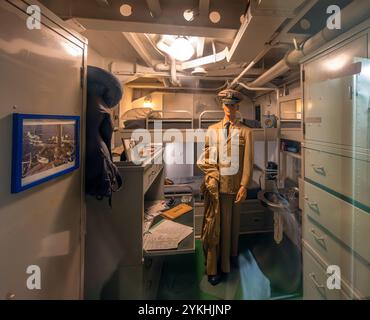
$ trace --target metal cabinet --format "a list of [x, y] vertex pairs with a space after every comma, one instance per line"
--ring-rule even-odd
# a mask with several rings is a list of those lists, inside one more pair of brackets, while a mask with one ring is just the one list
[[327, 265], [315, 252], [308, 244], [304, 242], [303, 245], [303, 280], [304, 284], [303, 293], [303, 298], [306, 300], [341, 300], [358, 299], [358, 296], [354, 294], [345, 282], [341, 281], [341, 289], [330, 290], [327, 286]]
[[327, 146], [314, 145], [306, 143], [305, 154], [305, 178], [309, 180], [331, 189], [337, 193], [359, 202], [364, 206], [370, 207], [370, 163], [367, 159], [366, 153], [361, 154], [348, 151], [341, 151], [337, 149], [330, 150]]
[[[0, 2], [0, 90], [1, 99], [0, 118], [0, 134], [2, 138], [2, 149], [0, 163], [0, 178], [2, 182], [0, 186], [0, 299], [11, 297], [17, 299], [78, 299], [82, 297], [83, 279], [84, 197], [82, 188], [83, 178], [83, 168], [17, 194], [10, 194], [12, 141], [12, 113], [69, 115], [80, 116], [84, 125], [84, 89], [82, 84], [87, 44], [83, 37], [76, 35], [67, 28], [64, 22], [40, 5], [42, 18], [39, 30], [29, 30], [25, 21], [28, 17], [26, 1], [7, 0]], [[30, 275], [25, 272], [30, 265], [40, 266], [41, 275], [41, 290], [29, 290], [25, 284]], [[81, 156], [84, 145], [82, 140]], [[80, 162], [83, 167], [83, 157]]]
[[[305, 135], [303, 161], [304, 171], [303, 226], [304, 298], [313, 299], [357, 299], [370, 298], [370, 252], [367, 245], [369, 241], [368, 230], [370, 226], [370, 141], [369, 137], [370, 123], [370, 86], [368, 50], [368, 40], [369, 24], [360, 33], [349, 35], [339, 43], [332, 42], [316, 56], [312, 57], [303, 64], [304, 76], [304, 111]], [[340, 267], [342, 288], [338, 290], [329, 290], [326, 284], [327, 277], [326, 268], [329, 264]]]
[[[319, 188], [309, 183], [305, 182], [304, 189], [304, 210], [306, 218], [314, 221], [325, 229], [330, 231], [333, 236], [341, 240], [344, 245], [352, 249], [370, 264], [370, 252], [368, 242], [363, 240], [368, 237], [368, 233], [370, 229], [370, 215], [364, 211], [351, 205], [351, 204], [330, 194]], [[315, 238], [320, 239], [321, 237]]]
[[304, 102], [305, 140], [328, 142], [339, 145], [352, 146], [362, 148], [369, 148], [368, 124], [369, 118], [369, 100], [368, 81], [366, 76], [368, 72], [367, 49], [367, 36], [364, 35], [340, 47], [313, 60], [304, 65]]

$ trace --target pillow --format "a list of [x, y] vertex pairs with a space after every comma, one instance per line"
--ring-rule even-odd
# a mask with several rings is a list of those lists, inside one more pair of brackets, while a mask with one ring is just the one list
[[144, 119], [148, 117], [150, 119], [158, 119], [162, 118], [161, 113], [162, 112], [154, 111], [150, 108], [136, 108], [126, 111], [122, 118], [125, 120], [132, 119], [130, 120], [139, 119]]

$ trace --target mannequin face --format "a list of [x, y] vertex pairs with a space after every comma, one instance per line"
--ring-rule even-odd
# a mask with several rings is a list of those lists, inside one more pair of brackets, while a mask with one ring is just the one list
[[236, 118], [236, 114], [238, 110], [239, 112], [239, 104], [227, 105], [223, 104], [223, 108], [225, 115], [228, 119], [233, 120]]

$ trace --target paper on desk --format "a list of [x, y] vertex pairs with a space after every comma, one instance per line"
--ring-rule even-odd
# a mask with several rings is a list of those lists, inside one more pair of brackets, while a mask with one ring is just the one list
[[175, 235], [171, 235], [158, 233], [154, 233], [154, 234], [149, 233], [144, 236], [144, 250], [148, 251], [155, 250], [163, 250], [176, 249], [178, 246], [178, 237]]
[[163, 210], [166, 210], [170, 208], [166, 205], [166, 201], [162, 200], [157, 200], [159, 201], [151, 201], [145, 202], [144, 207], [144, 211], [146, 216], [155, 217], [162, 213]]
[[143, 226], [143, 234], [147, 233], [149, 230], [153, 222], [153, 219], [147, 219], [149, 220], [145, 220]]
[[172, 235], [177, 237], [179, 243], [183, 240], [193, 232], [193, 228], [179, 223], [174, 222], [170, 220], [163, 220], [162, 222], [156, 225], [152, 228], [150, 229], [150, 233], [153, 234], [163, 234]]

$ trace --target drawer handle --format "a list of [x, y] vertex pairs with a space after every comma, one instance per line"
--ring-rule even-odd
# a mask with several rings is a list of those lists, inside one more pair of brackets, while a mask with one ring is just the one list
[[317, 234], [315, 230], [314, 229], [310, 229], [310, 231], [314, 237], [316, 241], [320, 241], [324, 242], [325, 240], [325, 238]]
[[312, 163], [312, 167], [315, 172], [321, 175], [327, 176], [326, 175], [325, 168], [322, 166], [317, 166], [313, 164]]
[[319, 212], [318, 203], [316, 202], [309, 201], [309, 198], [308, 197], [304, 197], [305, 202], [306, 201], [308, 206], [313, 210], [317, 212], [318, 210]]
[[318, 282], [314, 273], [309, 273], [309, 277], [310, 277], [312, 281], [318, 289], [325, 289], [325, 286], [318, 283]]

